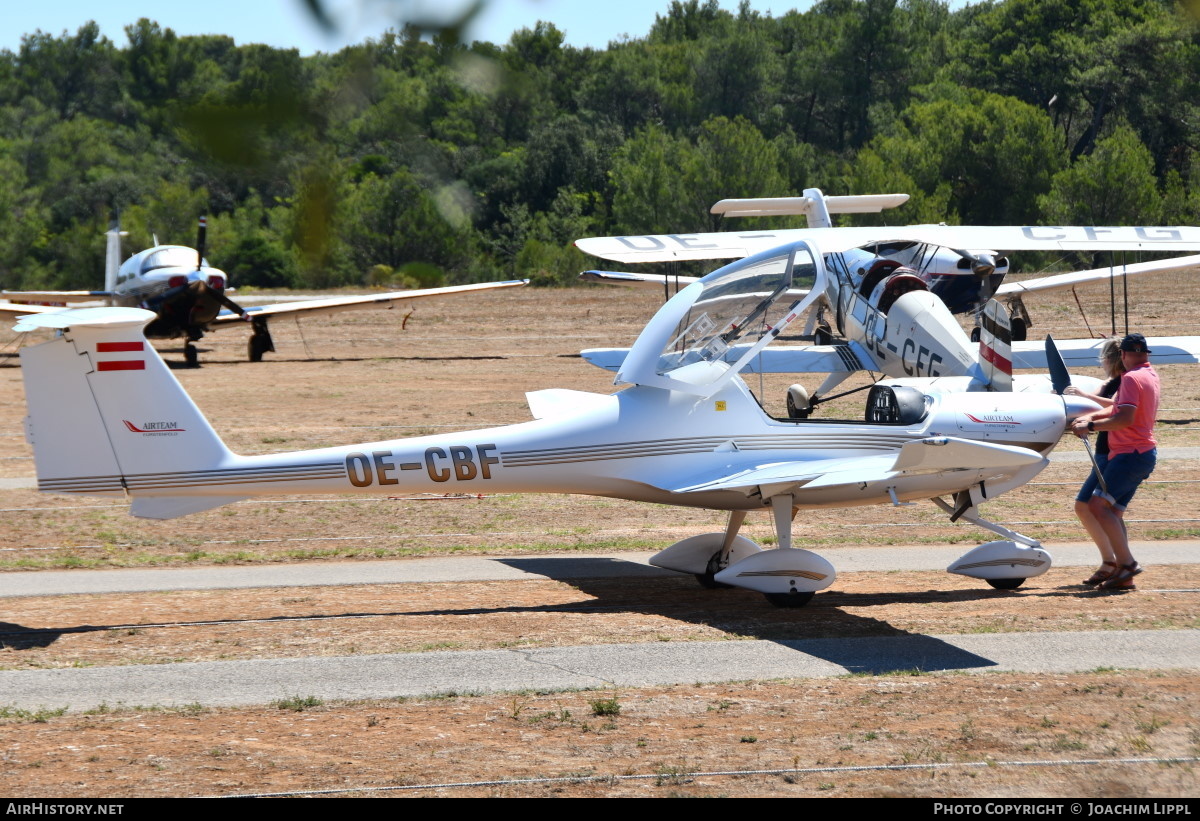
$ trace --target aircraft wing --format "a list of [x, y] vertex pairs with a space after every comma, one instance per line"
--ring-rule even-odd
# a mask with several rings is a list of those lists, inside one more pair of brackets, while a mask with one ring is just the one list
[[1112, 277], [1150, 273], [1161, 273], [1185, 270], [1200, 267], [1200, 255], [1189, 256], [1104, 268], [1093, 269], [1036, 278], [1018, 282], [1006, 282], [996, 290], [995, 296], [999, 297], [1023, 295], [1027, 293], [1044, 292], [1069, 289], [1082, 284], [1105, 281]]
[[[255, 306], [244, 308], [249, 317], [270, 317], [282, 315], [316, 315], [371, 308], [392, 308], [395, 303], [406, 300], [458, 294], [502, 288], [519, 287], [528, 284], [528, 279], [390, 292], [357, 296], [323, 298]], [[213, 326], [241, 322], [243, 317], [230, 311], [222, 311], [213, 321]]]
[[1044, 456], [1025, 448], [946, 437], [935, 437], [907, 442], [897, 451], [874, 456], [773, 463], [673, 489], [676, 493], [690, 493], [737, 489], [749, 495], [763, 488], [763, 495], [774, 495], [792, 487], [819, 488], [887, 481], [901, 474], [913, 475], [965, 470], [1011, 470], [1041, 462]]
[[[1153, 365], [1186, 364], [1200, 363], [1200, 337], [1194, 336], [1148, 338], [1147, 345], [1151, 351], [1150, 360]], [[1097, 366], [1105, 339], [1077, 339], [1073, 340], [1054, 340], [1070, 372], [1088, 372]], [[1014, 369], [1046, 370], [1048, 367], [1044, 342], [1012, 342], [1013, 364]]]
[[627, 286], [656, 286], [660, 288], [666, 285], [677, 285], [681, 288], [696, 281], [698, 277], [644, 274], [590, 270], [579, 273], [579, 280], [585, 282]]
[[[879, 367], [864, 346], [856, 342], [842, 345], [812, 345], [788, 347], [766, 347], [743, 368], [743, 373], [852, 373], [860, 370], [879, 371]], [[596, 348], [581, 351], [581, 357], [591, 364], [613, 372], [618, 371], [628, 352], [628, 348]], [[746, 346], [732, 346], [722, 359], [735, 363], [745, 351]], [[1095, 354], [1091, 361], [1095, 364]]]
[[112, 292], [104, 291], [22, 291], [0, 290], [0, 299], [22, 301], [63, 303], [88, 302], [106, 299], [113, 296]]
[[914, 225], [893, 227], [843, 227], [684, 234], [598, 237], [577, 240], [575, 244], [584, 252], [601, 258], [629, 263], [738, 258], [799, 240], [811, 240], [822, 253], [840, 252], [873, 242], [910, 240], [951, 248], [989, 248], [1007, 252], [1025, 250], [1058, 251], [1070, 250], [1091, 251], [1114, 250], [1141, 251], [1200, 251], [1200, 227], [1134, 227], [960, 226], [934, 225]]

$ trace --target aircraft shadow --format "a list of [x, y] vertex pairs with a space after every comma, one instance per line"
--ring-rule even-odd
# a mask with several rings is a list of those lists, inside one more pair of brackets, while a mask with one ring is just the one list
[[1085, 598], [1114, 594], [1076, 586], [1015, 591], [971, 590], [936, 590], [890, 593], [849, 593], [835, 590], [819, 593], [805, 608], [775, 608], [754, 592], [738, 589], [705, 590], [689, 577], [618, 559], [580, 556], [564, 558], [505, 558], [498, 563], [568, 584], [587, 596], [589, 600], [554, 604], [431, 608], [294, 614], [264, 617], [158, 623], [87, 624], [51, 627], [32, 627], [0, 621], [0, 648], [19, 650], [48, 647], [64, 635], [162, 627], [211, 626], [408, 617], [454, 617], [532, 614], [596, 614], [633, 613], [705, 626], [739, 638], [759, 639], [836, 664], [853, 673], [878, 674], [901, 671], [936, 671], [995, 667], [995, 662], [931, 636], [902, 630], [886, 621], [847, 612], [847, 608], [903, 604], [966, 602], [1002, 596]]
[[[844, 606], [863, 603], [855, 597], [834, 591], [818, 593], [807, 606], [794, 609], [773, 607], [758, 593], [739, 589], [707, 590], [682, 573], [663, 576], [660, 570], [616, 559], [576, 558], [513, 558], [499, 560], [503, 564], [569, 584], [600, 602], [632, 612], [662, 616], [709, 627], [741, 637], [769, 641], [846, 668], [851, 673], [879, 674], [904, 670], [934, 671], [994, 667], [996, 662], [957, 647], [935, 637], [907, 632], [885, 621], [846, 612]], [[870, 595], [871, 603], [880, 604], [923, 600], [952, 601], [991, 597], [996, 591], [951, 591], [948, 598], [940, 590], [925, 593]], [[608, 564], [604, 575], [597, 575], [594, 568], [601, 562]], [[630, 579], [639, 580], [635, 586], [628, 585]]]

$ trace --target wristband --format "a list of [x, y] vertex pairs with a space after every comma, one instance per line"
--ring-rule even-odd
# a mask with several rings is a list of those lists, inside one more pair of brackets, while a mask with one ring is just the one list
[[1090, 421], [1087, 423], [1087, 427], [1088, 431], [1094, 432], [1095, 430], [1095, 423], [1094, 421]]

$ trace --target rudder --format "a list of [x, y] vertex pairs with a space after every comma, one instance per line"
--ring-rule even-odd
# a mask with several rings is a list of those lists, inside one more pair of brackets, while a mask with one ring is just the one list
[[21, 359], [28, 411], [26, 430], [33, 449], [41, 491], [82, 493], [90, 495], [123, 495], [126, 489], [150, 476], [177, 474], [220, 467], [234, 457], [142, 333], [142, 328], [155, 314], [136, 308], [91, 308], [22, 317], [14, 329], [58, 328], [62, 333], [53, 340], [21, 350]]

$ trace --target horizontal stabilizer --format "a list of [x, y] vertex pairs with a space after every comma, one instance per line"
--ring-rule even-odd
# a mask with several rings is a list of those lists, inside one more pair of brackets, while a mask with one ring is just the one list
[[129, 512], [134, 517], [163, 520], [175, 518], [212, 509], [248, 498], [241, 496], [223, 497], [205, 496], [195, 497], [138, 497], [133, 499]]
[[[814, 211], [815, 203], [813, 197], [796, 197], [732, 199], [722, 200], [712, 206], [711, 213], [732, 217], [798, 215], [811, 215]], [[885, 209], [898, 207], [908, 201], [909, 194], [826, 196], [824, 200], [827, 213], [878, 213]]]
[[35, 314], [19, 318], [13, 330], [19, 332], [26, 332], [41, 328], [63, 329], [70, 328], [113, 328], [130, 327], [139, 329], [156, 316], [153, 312], [137, 308], [115, 307], [97, 307], [78, 309], [62, 309], [52, 312]]

